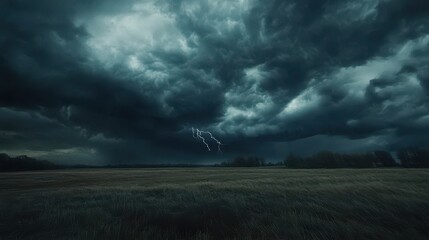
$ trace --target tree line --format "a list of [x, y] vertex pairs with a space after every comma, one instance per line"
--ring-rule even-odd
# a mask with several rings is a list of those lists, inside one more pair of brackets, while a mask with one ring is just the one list
[[12, 157], [4, 153], [0, 153], [0, 172], [19, 171], [44, 170], [56, 169], [83, 168], [164, 168], [175, 167], [179, 168], [186, 167], [188, 168], [193, 167], [205, 167], [208, 165], [190, 164], [184, 164], [180, 163], [176, 164], [126, 164], [104, 165], [98, 166], [81, 164], [75, 165], [63, 165], [55, 164], [49, 161], [35, 159], [24, 155]]
[[267, 164], [264, 158], [255, 156], [243, 157], [245, 156], [239, 156], [229, 161], [225, 161], [223, 162], [219, 165], [214, 165], [216, 166], [229, 167], [253, 167], [266, 166]]
[[40, 170], [57, 169], [61, 167], [48, 161], [42, 160], [38, 160], [24, 155], [15, 157], [10, 157], [9, 155], [2, 153], [0, 153], [0, 171], [17, 171], [36, 170]]
[[[374, 151], [363, 153], [342, 154], [329, 151], [321, 151], [311, 156], [305, 157], [293, 154], [289, 154], [282, 162], [275, 163], [267, 162], [263, 157], [255, 156], [239, 156], [228, 161], [225, 161], [220, 164], [213, 165], [219, 167], [256, 167], [282, 165], [288, 168], [363, 168], [386, 167], [426, 168], [429, 167], [429, 150], [415, 147], [401, 149], [395, 153], [396, 161], [392, 154], [386, 151]], [[105, 167], [112, 168], [119, 168], [124, 167], [128, 168], [157, 167], [202, 167], [208, 165], [186, 164], [162, 164], [140, 165], [116, 165], [94, 166], [80, 165], [66, 166], [54, 164], [48, 161], [40, 160], [25, 156], [11, 157], [4, 153], [0, 153], [0, 171], [12, 171], [41, 170], [67, 168], [101, 168]]]
[[414, 168], [429, 167], [429, 151], [427, 150], [415, 147], [405, 148], [397, 151], [396, 155], [398, 162], [394, 159], [391, 153], [384, 151], [375, 151], [363, 153], [344, 154], [336, 153], [329, 151], [322, 151], [311, 156], [307, 157], [303, 157], [291, 154], [284, 159], [284, 165], [289, 168], [363, 168], [386, 167], [393, 167], [397, 166], [401, 167]]
[[364, 168], [387, 167], [399, 167], [414, 168], [429, 167], [429, 150], [416, 147], [410, 147], [408, 148], [404, 148], [396, 152], [395, 157], [389, 152], [381, 150], [362, 153], [353, 153], [347, 154], [337, 153], [330, 151], [322, 151], [308, 157], [304, 157], [293, 154], [288, 155], [283, 162], [277, 163], [267, 163], [263, 157], [253, 156], [239, 156], [227, 161], [225, 161], [220, 164], [215, 164], [215, 166], [230, 167], [253, 167], [268, 166], [283, 165], [289, 168]]

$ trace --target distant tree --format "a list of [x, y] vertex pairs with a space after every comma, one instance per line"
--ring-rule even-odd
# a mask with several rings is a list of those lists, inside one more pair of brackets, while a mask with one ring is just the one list
[[334, 152], [326, 151], [321, 151], [316, 154], [311, 158], [312, 160], [312, 167], [317, 168], [336, 168], [337, 166], [336, 158], [337, 158], [336, 154], [332, 153]]
[[266, 164], [265, 159], [261, 157], [252, 156], [248, 157], [239, 156], [235, 158], [228, 162], [222, 162], [221, 166], [243, 167], [252, 167], [265, 166]]
[[303, 159], [300, 157], [293, 154], [289, 154], [287, 158], [284, 161], [285, 166], [291, 168], [296, 168], [303, 167]]
[[374, 154], [367, 152], [368, 153], [358, 154], [354, 154], [355, 158], [356, 167], [361, 168], [368, 168], [377, 167], [377, 160]]
[[373, 152], [378, 161], [381, 165], [385, 167], [390, 167], [398, 165], [390, 153], [386, 151], [375, 151]]
[[28, 157], [24, 155], [23, 156], [11, 157], [6, 154], [2, 153], [1, 155], [0, 153], [0, 171], [16, 171], [35, 170], [54, 169], [60, 167], [48, 161], [38, 160]]
[[342, 160], [346, 166], [347, 167], [352, 168], [357, 167], [356, 158], [355, 159], [354, 155], [350, 154], [342, 154], [341, 156]]
[[415, 147], [412, 147], [408, 148], [402, 149], [397, 152], [397, 155], [403, 167], [429, 167], [429, 151], [427, 150]]
[[7, 169], [10, 164], [11, 159], [10, 158], [7, 154], [1, 153], [0, 154], [0, 170], [3, 169]]
[[345, 154], [340, 154], [329, 151], [322, 151], [308, 157], [303, 157], [297, 156], [293, 154], [289, 154], [287, 158], [284, 161], [285, 166], [289, 168], [347, 168], [345, 167], [354, 168], [364, 168], [379, 167], [385, 164], [390, 166], [392, 165], [391, 161], [395, 162], [389, 153], [378, 153], [376, 154], [371, 152], [360, 154], [361, 153]]
[[366, 153], [362, 154], [358, 153], [354, 153], [352, 154], [343, 154], [342, 156], [343, 160], [345, 163], [346, 167], [355, 168], [365, 168], [376, 167], [377, 165], [375, 156], [371, 153]]

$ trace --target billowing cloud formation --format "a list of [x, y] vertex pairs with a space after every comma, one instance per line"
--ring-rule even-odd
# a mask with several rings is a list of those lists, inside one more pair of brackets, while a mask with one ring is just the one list
[[[185, 162], [202, 162], [225, 158], [237, 154], [259, 154], [268, 157], [280, 157], [293, 150], [304, 152], [321, 150], [330, 146], [331, 150], [348, 151], [378, 148], [390, 150], [409, 145], [429, 145], [429, 2], [425, 0], [315, 1], [308, 0], [272, 1], [241, 0], [237, 1], [166, 0], [128, 1], [27, 1], [13, 0], [0, 3], [2, 34], [0, 38], [0, 150], [12, 153], [21, 153], [55, 159], [81, 159], [79, 163], [180, 161]], [[225, 155], [210, 154], [192, 138], [191, 127], [209, 130], [224, 142]]]

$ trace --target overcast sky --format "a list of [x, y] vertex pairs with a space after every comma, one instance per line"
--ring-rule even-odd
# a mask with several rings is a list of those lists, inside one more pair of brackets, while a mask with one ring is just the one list
[[[0, 151], [15, 155], [23, 154], [70, 164], [161, 163], [167, 162], [202, 163], [225, 160], [237, 155], [259, 155], [273, 161], [280, 160], [290, 152], [308, 154], [321, 150], [348, 152], [382, 149], [390, 151], [412, 145], [427, 147], [429, 143], [429, 0], [230, 0], [167, 0], [153, 1], [75, 0], [71, 1], [41, 0], [2, 0], [0, 7]], [[191, 127], [210, 132], [222, 143], [222, 154], [216, 151], [217, 145], [207, 134], [203, 134], [213, 151], [208, 152], [202, 140], [193, 138]]]

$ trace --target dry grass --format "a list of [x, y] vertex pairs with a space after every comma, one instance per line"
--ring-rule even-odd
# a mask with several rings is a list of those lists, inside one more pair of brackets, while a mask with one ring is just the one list
[[395, 169], [290, 170], [278, 168], [175, 168], [171, 169], [92, 169], [7, 173], [0, 173], [0, 239], [429, 239], [429, 170]]

